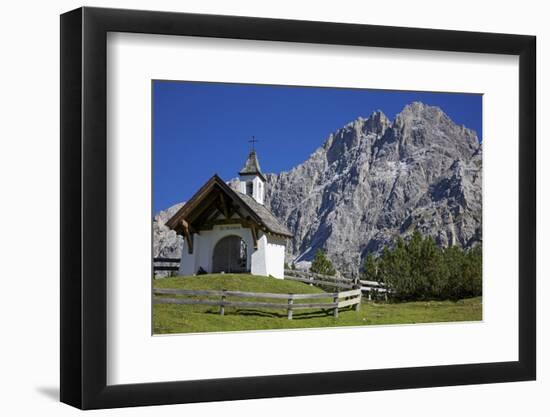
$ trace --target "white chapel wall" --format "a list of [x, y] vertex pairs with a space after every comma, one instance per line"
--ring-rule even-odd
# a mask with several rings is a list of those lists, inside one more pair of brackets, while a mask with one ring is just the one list
[[252, 254], [251, 273], [253, 275], [259, 275], [266, 276], [268, 275], [267, 262], [267, 239], [266, 234], [260, 233], [257, 244], [257, 250]]
[[267, 235], [262, 233], [258, 241], [258, 249], [252, 256], [252, 266], [251, 273], [254, 275], [270, 276], [281, 279], [284, 279], [284, 269], [285, 249], [286, 239], [267, 234]]
[[199, 236], [195, 235], [193, 245], [194, 243], [194, 248], [193, 253], [189, 254], [187, 242], [183, 239], [182, 255], [179, 268], [178, 275], [192, 275], [196, 272], [198, 268], [197, 263], [197, 255], [200, 250], [201, 243]]
[[247, 246], [247, 268], [253, 275], [272, 276], [276, 278], [284, 278], [285, 239], [271, 235], [266, 235], [261, 232], [258, 241], [258, 249], [254, 251], [253, 241], [251, 233], [249, 229], [240, 227], [239, 225], [226, 225], [222, 226], [216, 226], [214, 230], [202, 231], [200, 235], [194, 234], [194, 251], [189, 255], [186, 241], [183, 241], [182, 256], [178, 275], [191, 275], [196, 274], [200, 267], [204, 269], [208, 272], [212, 272], [212, 260], [214, 247], [218, 241], [227, 236], [234, 235], [241, 237], [245, 242]]
[[268, 235], [267, 240], [267, 260], [268, 268], [267, 266], [268, 274], [276, 278], [283, 279], [284, 277], [284, 266], [286, 243], [286, 239], [278, 236]]
[[247, 246], [247, 269], [251, 269], [251, 257], [254, 247], [251, 231], [246, 228], [242, 228], [239, 224], [233, 225], [224, 225], [216, 226], [211, 230], [206, 230], [194, 235], [194, 249], [193, 254], [188, 254], [187, 244], [184, 240], [183, 246], [182, 257], [179, 271], [179, 275], [191, 275], [196, 274], [200, 266], [208, 272], [212, 272], [212, 260], [214, 247], [218, 241], [227, 236], [235, 235], [241, 237]]

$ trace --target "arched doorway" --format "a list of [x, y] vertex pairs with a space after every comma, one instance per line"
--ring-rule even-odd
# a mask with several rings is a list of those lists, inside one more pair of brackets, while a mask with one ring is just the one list
[[245, 272], [247, 269], [247, 246], [240, 236], [231, 235], [223, 238], [218, 241], [214, 248], [213, 255], [213, 265], [212, 272], [217, 273], [221, 272], [232, 273]]

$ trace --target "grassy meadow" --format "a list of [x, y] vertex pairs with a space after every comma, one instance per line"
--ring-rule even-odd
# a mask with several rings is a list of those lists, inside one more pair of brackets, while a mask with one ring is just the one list
[[[334, 327], [394, 324], [405, 324], [468, 321], [478, 321], [482, 319], [482, 297], [476, 297], [454, 301], [421, 301], [396, 303], [374, 302], [368, 301], [364, 298], [358, 311], [349, 308], [341, 309], [337, 319], [332, 316], [331, 311], [319, 309], [297, 310], [293, 312], [293, 320], [288, 320], [286, 311], [282, 309], [250, 308], [225, 307], [225, 316], [219, 315], [219, 307], [213, 306], [158, 304], [153, 304], [153, 334], [239, 331], [249, 330]], [[171, 288], [195, 290], [229, 290], [251, 292], [288, 293], [300, 294], [323, 293], [321, 289], [300, 282], [242, 274], [213, 274], [190, 277], [176, 277], [157, 279], [153, 281], [154, 288]], [[315, 302], [331, 302], [332, 298], [316, 299]], [[243, 301], [267, 301], [264, 299], [241, 299]], [[269, 302], [280, 302], [286, 305], [286, 300], [269, 300]], [[310, 300], [299, 300], [306, 303]]]

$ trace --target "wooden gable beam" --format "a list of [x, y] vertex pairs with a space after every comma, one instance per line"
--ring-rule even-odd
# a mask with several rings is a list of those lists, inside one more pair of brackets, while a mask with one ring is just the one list
[[218, 207], [214, 204], [212, 205], [202, 212], [200, 216], [194, 220], [194, 225], [195, 225], [197, 229], [201, 230], [205, 224], [209, 222], [212, 217], [214, 218], [218, 216], [219, 211]]
[[258, 235], [256, 227], [254, 224], [250, 224], [249, 226], [251, 231], [254, 245], [254, 249], [257, 250], [258, 246]]
[[195, 210], [193, 217], [187, 219], [189, 223], [194, 225], [198, 229], [200, 229], [203, 223], [215, 212], [221, 210], [219, 209], [218, 198], [219, 192], [214, 192], [214, 194], [207, 197], [204, 202], [200, 210]]
[[236, 211], [233, 205], [230, 205], [229, 208], [229, 218], [230, 218], [234, 215]]
[[241, 207], [237, 205], [233, 204], [232, 207], [233, 211], [232, 215], [235, 214], [237, 214], [240, 219], [246, 220], [247, 218], [241, 211]]
[[214, 175], [190, 198], [166, 223], [167, 226], [172, 229], [175, 229], [179, 227], [181, 218], [185, 218], [189, 221], [190, 216], [192, 216], [197, 207], [201, 205], [210, 192], [215, 189], [216, 184], [218, 181], [218, 177]]
[[[217, 216], [209, 216], [203, 224], [202, 229], [209, 230], [217, 225], [236, 224], [240, 224], [244, 227], [249, 227], [249, 222], [239, 211], [237, 206], [230, 204], [228, 210], [229, 210], [228, 214], [229, 218], [224, 215], [225, 219], [217, 219]], [[233, 214], [237, 214], [240, 218], [232, 218]], [[221, 213], [221, 209], [217, 210]]]
[[[229, 217], [236, 213], [242, 218], [254, 218], [254, 221], [261, 223], [261, 219], [246, 203], [246, 202], [239, 197], [239, 193], [234, 190], [225, 183], [219, 184], [221, 193], [229, 206]], [[245, 213], [244, 216], [241, 212], [242, 211]], [[231, 209], [233, 211], [231, 214]]]
[[204, 225], [210, 224], [212, 222], [216, 221], [216, 218], [217, 220], [219, 214], [218, 210], [213, 210], [208, 216], [203, 223], [204, 223]]
[[257, 225], [252, 221], [251, 220], [249, 216], [247, 216], [243, 224], [249, 228], [250, 228], [253, 240], [254, 245], [254, 249], [257, 250], [258, 246], [258, 232]]
[[218, 198], [219, 192], [213, 191], [212, 190], [212, 194], [206, 197], [201, 201], [200, 206], [192, 211], [187, 218], [188, 223], [194, 223], [197, 219], [202, 217], [202, 216], [205, 211], [210, 209], [213, 204], [214, 206], [216, 201]]
[[249, 223], [244, 220], [240, 219], [212, 219], [212, 220], [205, 223], [203, 227], [206, 230], [212, 229], [215, 226], [219, 225], [223, 225], [238, 224], [244, 227], [249, 227]]
[[221, 205], [221, 209], [220, 211], [222, 212], [226, 219], [229, 219], [230, 217], [228, 206], [228, 202], [227, 202], [225, 197], [223, 193], [220, 193], [219, 196], [219, 200]]
[[183, 232], [188, 248], [188, 253], [191, 254], [193, 253], [193, 235], [194, 235], [190, 230], [191, 228], [188, 222], [183, 219], [182, 218], [181, 223]]

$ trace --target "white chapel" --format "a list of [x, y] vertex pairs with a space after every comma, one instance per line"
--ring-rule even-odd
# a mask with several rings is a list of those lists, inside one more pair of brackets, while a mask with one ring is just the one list
[[261, 170], [256, 152], [252, 150], [249, 154], [244, 166], [239, 173], [239, 181], [235, 190], [228, 185], [217, 174], [210, 178], [193, 196], [165, 225], [184, 237], [182, 256], [178, 275], [193, 275], [199, 272], [216, 273], [238, 273], [247, 272], [255, 275], [272, 276], [276, 278], [284, 278], [284, 266], [286, 242], [292, 235], [285, 225], [280, 222], [264, 205], [266, 179]]

